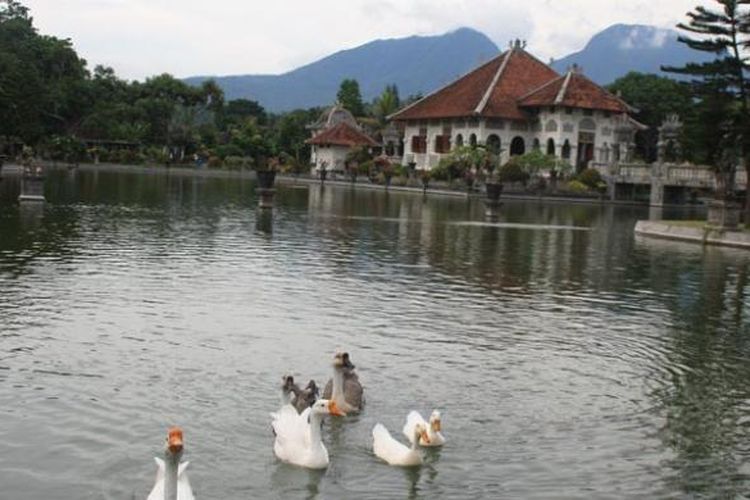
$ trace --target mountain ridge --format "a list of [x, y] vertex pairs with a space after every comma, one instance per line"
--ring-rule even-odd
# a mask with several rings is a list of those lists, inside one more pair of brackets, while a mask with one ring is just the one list
[[[256, 100], [271, 112], [283, 112], [295, 109], [327, 105], [333, 103], [341, 81], [347, 77], [358, 80], [364, 101], [372, 101], [387, 85], [396, 84], [402, 97], [418, 94], [427, 94], [447, 84], [499, 54], [498, 46], [484, 34], [472, 28], [463, 27], [441, 35], [425, 36], [414, 35], [403, 38], [377, 39], [359, 46], [345, 49], [281, 74], [231, 75], [214, 77], [206, 75], [186, 78], [187, 83], [197, 85], [208, 79], [214, 79], [225, 92], [227, 99], [245, 98]], [[678, 33], [674, 30], [639, 24], [615, 24], [593, 35], [582, 49], [552, 62], [551, 67], [562, 74], [575, 63], [582, 68], [585, 75], [597, 83], [605, 85], [632, 71], [677, 77], [660, 71], [662, 65], [680, 66], [690, 61], [701, 62], [709, 60], [711, 56], [692, 50], [677, 41]]]

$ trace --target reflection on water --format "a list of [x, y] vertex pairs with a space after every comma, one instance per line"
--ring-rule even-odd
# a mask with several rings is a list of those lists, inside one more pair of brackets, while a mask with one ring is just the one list
[[[154, 477], [151, 456], [160, 453], [165, 426], [175, 423], [185, 426], [192, 481], [201, 498], [466, 498], [494, 496], [513, 498], [738, 498], [750, 491], [750, 353], [747, 287], [749, 258], [746, 252], [632, 237], [635, 220], [650, 216], [647, 208], [505, 201], [496, 222], [486, 223], [482, 200], [364, 191], [315, 185], [278, 189], [274, 211], [259, 211], [253, 184], [247, 181], [168, 175], [138, 175], [75, 171], [53, 172], [46, 187], [47, 205], [18, 206], [15, 180], [0, 181], [0, 463], [2, 494], [14, 498], [144, 498]], [[284, 372], [323, 383], [329, 376], [329, 354], [342, 345], [351, 352], [365, 387], [368, 405], [360, 416], [325, 421], [324, 435], [332, 465], [321, 473], [278, 464], [273, 455], [269, 413], [278, 407], [278, 380]], [[429, 411], [441, 408], [448, 442], [442, 450], [426, 450], [422, 469], [389, 468], [371, 454], [371, 428], [380, 421], [405, 443], [399, 431], [409, 410]], [[663, 218], [694, 216], [694, 210], [664, 210]]]

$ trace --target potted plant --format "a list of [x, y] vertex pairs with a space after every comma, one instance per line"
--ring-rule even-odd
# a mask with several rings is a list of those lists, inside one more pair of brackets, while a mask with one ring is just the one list
[[272, 157], [266, 161], [262, 160], [257, 162], [256, 171], [256, 176], [259, 188], [264, 189], [272, 189], [274, 185], [279, 163], [278, 158]]
[[430, 171], [426, 169], [419, 170], [420, 174], [420, 178], [422, 183], [423, 189], [423, 193], [426, 194], [427, 189], [428, 189], [431, 176], [431, 175]]
[[386, 189], [390, 186], [391, 182], [394, 172], [393, 166], [389, 159], [385, 155], [381, 155], [374, 160], [374, 164], [380, 171], [383, 175], [385, 183]]
[[327, 161], [323, 161], [320, 166], [319, 171], [320, 181], [323, 185], [325, 181], [327, 176], [328, 171], [327, 166], [328, 166], [328, 162]]

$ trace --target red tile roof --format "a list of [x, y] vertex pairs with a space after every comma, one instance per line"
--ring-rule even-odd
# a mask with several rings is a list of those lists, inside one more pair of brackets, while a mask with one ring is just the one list
[[626, 113], [632, 109], [623, 101], [581, 74], [571, 70], [565, 75], [558, 78], [522, 97], [519, 102], [520, 107], [553, 106], [560, 106]]
[[378, 144], [369, 136], [345, 122], [341, 122], [327, 129], [305, 142], [315, 145], [332, 145], [352, 147], [359, 146], [378, 146]]
[[479, 116], [515, 119], [527, 118], [518, 107], [517, 101], [521, 96], [559, 76], [555, 71], [523, 50], [516, 48], [505, 52], [450, 84], [392, 115], [393, 120], [404, 120]]

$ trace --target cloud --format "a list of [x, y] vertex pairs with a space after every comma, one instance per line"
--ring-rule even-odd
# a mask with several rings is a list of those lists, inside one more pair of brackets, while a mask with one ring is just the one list
[[[279, 73], [332, 53], [376, 39], [440, 33], [464, 26], [484, 31], [502, 50], [513, 37], [529, 40], [529, 50], [541, 58], [560, 57], [581, 49], [592, 35], [614, 23], [637, 23], [671, 27], [689, 10], [684, 0], [631, 0], [627, 3], [614, 0], [458, 0], [318, 0], [311, 2], [282, 0], [271, 2], [239, 0], [95, 0], [25, 0], [42, 32], [72, 39], [77, 49], [90, 63], [110, 65], [127, 78], [140, 78], [162, 72], [183, 76], [204, 74]], [[665, 39], [655, 36], [650, 43], [663, 43]]]

